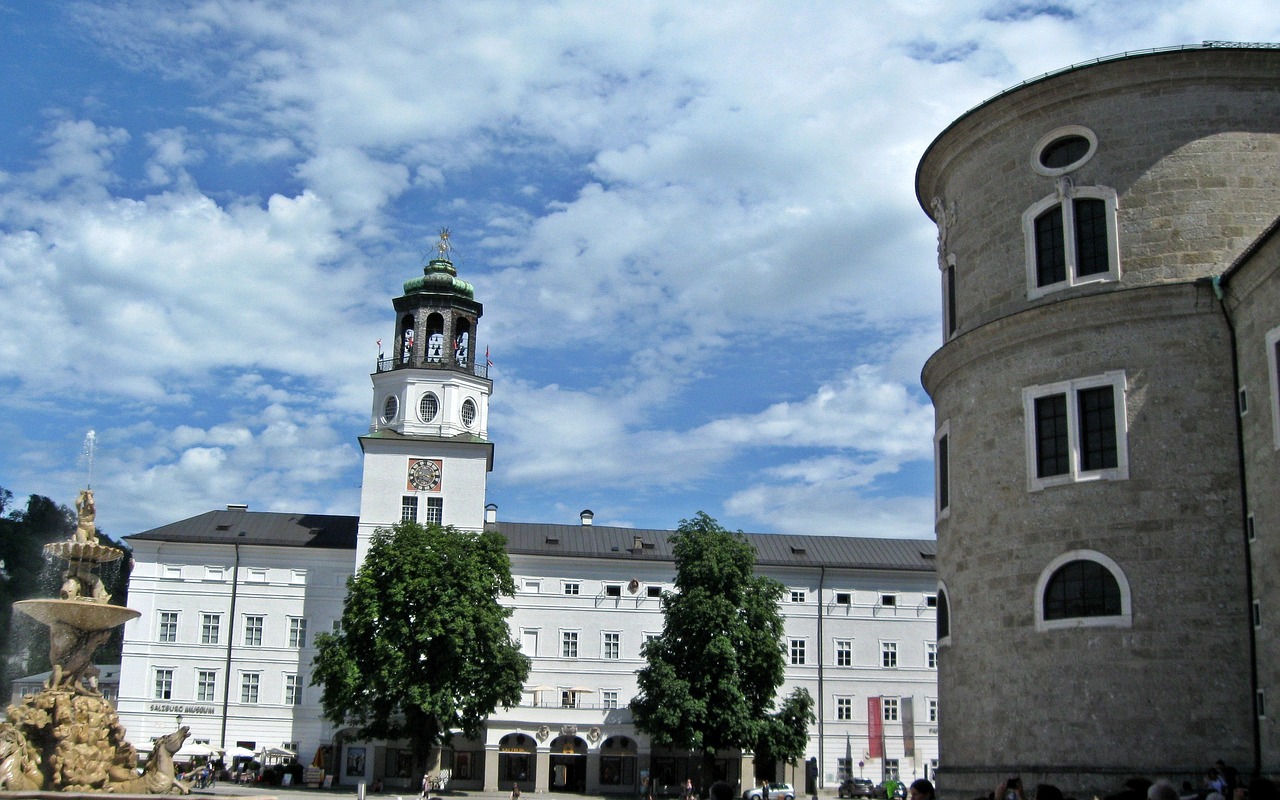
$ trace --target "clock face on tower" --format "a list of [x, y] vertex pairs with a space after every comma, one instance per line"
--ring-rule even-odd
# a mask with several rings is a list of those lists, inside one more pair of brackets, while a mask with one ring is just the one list
[[433, 459], [410, 459], [408, 473], [408, 488], [412, 490], [427, 491], [438, 491], [441, 483], [441, 461]]

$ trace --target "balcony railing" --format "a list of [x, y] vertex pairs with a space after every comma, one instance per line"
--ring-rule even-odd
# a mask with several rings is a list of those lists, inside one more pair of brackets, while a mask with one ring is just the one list
[[381, 373], [401, 369], [420, 369], [459, 370], [487, 379], [488, 365], [485, 356], [477, 360], [470, 359], [469, 354], [456, 352], [449, 356], [432, 357], [400, 356], [383, 356], [376, 361], [376, 372]]

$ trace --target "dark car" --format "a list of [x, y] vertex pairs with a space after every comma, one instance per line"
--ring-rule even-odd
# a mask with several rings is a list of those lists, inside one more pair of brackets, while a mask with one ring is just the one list
[[862, 778], [848, 778], [840, 783], [837, 793], [839, 798], [871, 798], [876, 797], [876, 788], [874, 784], [870, 779]]

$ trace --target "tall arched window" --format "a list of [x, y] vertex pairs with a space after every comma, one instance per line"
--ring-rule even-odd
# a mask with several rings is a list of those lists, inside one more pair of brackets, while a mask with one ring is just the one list
[[938, 591], [936, 617], [936, 637], [939, 645], [948, 644], [950, 636], [950, 617], [949, 596], [944, 586], [940, 586]]
[[1131, 625], [1131, 609], [1128, 583], [1118, 564], [1103, 554], [1092, 551], [1072, 551], [1056, 558], [1042, 573], [1037, 588], [1036, 629], [1043, 630], [1066, 627], [1127, 626]]

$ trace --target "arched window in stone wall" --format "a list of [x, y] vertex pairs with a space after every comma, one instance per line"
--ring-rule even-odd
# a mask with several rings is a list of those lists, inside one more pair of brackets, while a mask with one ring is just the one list
[[1131, 600], [1128, 583], [1118, 564], [1108, 557], [1095, 551], [1078, 550], [1062, 554], [1051, 562], [1040, 575], [1036, 592], [1036, 625], [1038, 630], [1065, 628], [1108, 626], [1129, 627], [1132, 621]]
[[1120, 280], [1118, 241], [1116, 235], [1116, 191], [1106, 187], [1074, 187], [1068, 178], [1062, 178], [1057, 191], [1034, 204], [1024, 212], [1022, 220], [1026, 242], [1028, 297], [1032, 298], [1080, 284]]
[[945, 587], [940, 585], [938, 590], [936, 616], [936, 637], [939, 645], [950, 644], [950, 612], [949, 595]]

